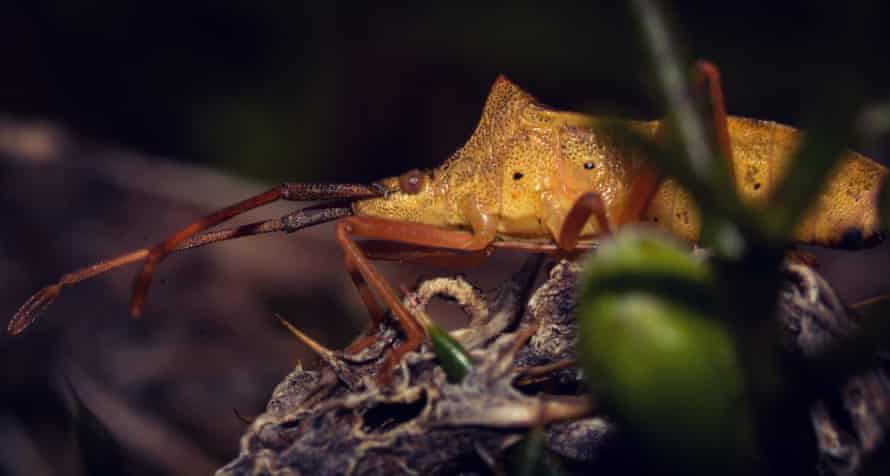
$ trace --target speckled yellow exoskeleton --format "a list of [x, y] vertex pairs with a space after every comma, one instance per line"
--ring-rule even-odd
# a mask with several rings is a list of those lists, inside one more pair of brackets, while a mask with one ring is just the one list
[[[130, 262], [146, 260], [134, 286], [131, 314], [140, 314], [154, 267], [171, 252], [237, 237], [275, 231], [290, 232], [325, 221], [337, 220], [336, 236], [345, 253], [345, 264], [376, 324], [383, 319], [383, 310], [375, 295], [395, 314], [406, 335], [404, 344], [390, 352], [380, 373], [384, 380], [404, 353], [418, 347], [425, 335], [422, 325], [402, 305], [395, 292], [370, 263], [372, 259], [403, 260], [464, 265], [486, 258], [498, 247], [517, 248], [537, 252], [571, 250], [589, 245], [596, 237], [627, 224], [642, 221], [654, 223], [691, 242], [698, 240], [701, 219], [689, 194], [671, 177], [662, 178], [633, 148], [598, 127], [602, 120], [578, 113], [555, 110], [544, 105], [502, 76], [494, 82], [477, 127], [469, 140], [440, 167], [426, 171], [415, 170], [370, 185], [287, 183], [197, 220], [154, 247], [141, 249], [69, 274], [35, 294], [18, 310], [7, 330], [16, 335], [33, 322], [39, 312], [58, 296], [61, 288]], [[739, 196], [754, 204], [769, 198], [789, 164], [789, 159], [802, 134], [793, 128], [771, 122], [725, 116], [716, 67], [700, 62], [696, 73], [710, 82], [714, 129], [719, 143], [730, 162]], [[801, 242], [830, 246], [864, 243], [879, 234], [876, 195], [888, 171], [883, 166], [857, 153], [848, 151], [794, 236]], [[242, 212], [278, 200], [336, 200], [327, 204], [308, 207], [277, 219], [220, 231], [200, 233]], [[660, 137], [660, 121], [623, 121], [626, 126], [651, 137]], [[374, 340], [369, 336], [352, 343], [347, 352], [358, 352]]]
[[[698, 239], [700, 226], [698, 212], [689, 194], [671, 177], [661, 180], [640, 216], [622, 219], [622, 213], [631, 198], [635, 181], [647, 163], [629, 146], [596, 129], [599, 119], [577, 113], [557, 111], [537, 103], [534, 98], [501, 76], [494, 84], [479, 125], [469, 142], [439, 168], [417, 175], [414, 193], [355, 202], [356, 213], [452, 228], [471, 228], [475, 237], [515, 239], [534, 238], [558, 243], [561, 228], [570, 208], [582, 194], [593, 191], [600, 195], [611, 227], [638, 220], [654, 222], [678, 236], [694, 242]], [[845, 233], [855, 230], [866, 240], [878, 232], [876, 194], [887, 172], [883, 166], [855, 152], [848, 152], [794, 237], [800, 242], [828, 246], [840, 245]], [[755, 204], [769, 198], [789, 164], [793, 152], [802, 135], [797, 129], [777, 123], [731, 116], [727, 118], [736, 187], [742, 198]], [[627, 126], [654, 137], [661, 121], [623, 121]], [[580, 237], [593, 237], [603, 233], [597, 222], [586, 223]], [[399, 177], [381, 181], [388, 190], [400, 190]]]

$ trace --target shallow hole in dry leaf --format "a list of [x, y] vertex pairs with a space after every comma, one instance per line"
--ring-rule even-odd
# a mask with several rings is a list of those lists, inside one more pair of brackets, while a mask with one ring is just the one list
[[424, 391], [415, 401], [409, 402], [382, 402], [370, 408], [363, 416], [363, 430], [367, 433], [384, 433], [412, 420], [421, 414], [427, 403], [427, 397]]

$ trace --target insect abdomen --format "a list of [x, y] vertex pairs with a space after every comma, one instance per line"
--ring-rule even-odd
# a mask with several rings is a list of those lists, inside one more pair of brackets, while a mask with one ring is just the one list
[[[825, 185], [821, 194], [797, 229], [794, 236], [796, 241], [826, 246], [859, 247], [879, 233], [877, 193], [887, 174], [887, 168], [855, 152], [848, 152]], [[733, 169], [737, 191], [742, 199], [752, 204], [762, 204], [773, 196], [790, 162], [791, 157], [802, 136], [801, 132], [791, 127], [772, 122], [730, 116], [728, 120], [730, 138], [733, 151]], [[674, 234], [690, 241], [698, 241], [700, 229], [699, 213], [690, 196], [671, 178], [662, 182], [644, 216], [644, 220], [657, 223], [667, 228]]]

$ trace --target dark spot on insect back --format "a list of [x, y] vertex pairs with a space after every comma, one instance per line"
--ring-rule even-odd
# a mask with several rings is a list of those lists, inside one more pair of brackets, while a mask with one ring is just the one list
[[753, 189], [755, 190], [759, 190], [761, 187], [761, 183], [758, 182], [753, 185]]
[[841, 248], [851, 250], [855, 250], [863, 248], [865, 242], [863, 234], [860, 229], [852, 228], [845, 231], [838, 246]]
[[513, 175], [513, 179], [515, 180], [519, 180], [524, 177], [524, 174], [520, 172], [515, 172]]

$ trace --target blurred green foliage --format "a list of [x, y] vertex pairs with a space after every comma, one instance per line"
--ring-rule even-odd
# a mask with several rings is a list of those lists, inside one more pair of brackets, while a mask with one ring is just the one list
[[510, 464], [510, 474], [514, 476], [559, 476], [563, 474], [557, 456], [548, 451], [546, 444], [546, 436], [544, 428], [539, 426], [531, 429], [523, 439], [508, 451], [508, 460]]
[[92, 475], [115, 474], [126, 474], [126, 467], [124, 460], [122, 447], [102, 421], [84, 403], [72, 384], [66, 377], [65, 384], [70, 401], [73, 428], [72, 435], [79, 454], [84, 474]]
[[[705, 242], [716, 254], [708, 263], [696, 260], [653, 232], [638, 230], [620, 232], [590, 257], [581, 286], [579, 354], [591, 389], [628, 428], [642, 449], [654, 455], [650, 470], [661, 473], [681, 474], [813, 472], [815, 463], [806, 438], [799, 438], [811, 400], [818, 397], [811, 385], [794, 376], [797, 370], [781, 364], [776, 315], [782, 262], [792, 232], [848, 144], [865, 100], [855, 78], [836, 82], [837, 93], [824, 98], [818, 106], [823, 111], [812, 124], [776, 194], [766, 206], [754, 207], [741, 202], [729, 180], [724, 158], [719, 157], [702, 107], [695, 101], [691, 83], [692, 66], [659, 6], [653, 1], [635, 0], [633, 4], [662, 100], [666, 105], [671, 137], [663, 145], [618, 130], [661, 168], [673, 174], [701, 205]], [[845, 376], [874, 364], [874, 351], [888, 338], [887, 325], [866, 325], [867, 332], [839, 347], [859, 363], [832, 374]], [[845, 356], [841, 350], [827, 354], [813, 374], [830, 371], [829, 363]], [[888, 211], [886, 192], [883, 196], [884, 217]]]
[[586, 267], [578, 312], [581, 327], [579, 356], [592, 391], [653, 456], [653, 461], [665, 461], [687, 473], [704, 474], [727, 472], [726, 468], [749, 467], [753, 449], [750, 432], [750, 412], [744, 392], [744, 375], [729, 324], [719, 319], [717, 292], [708, 265], [656, 233], [628, 229], [620, 232], [598, 249]]

